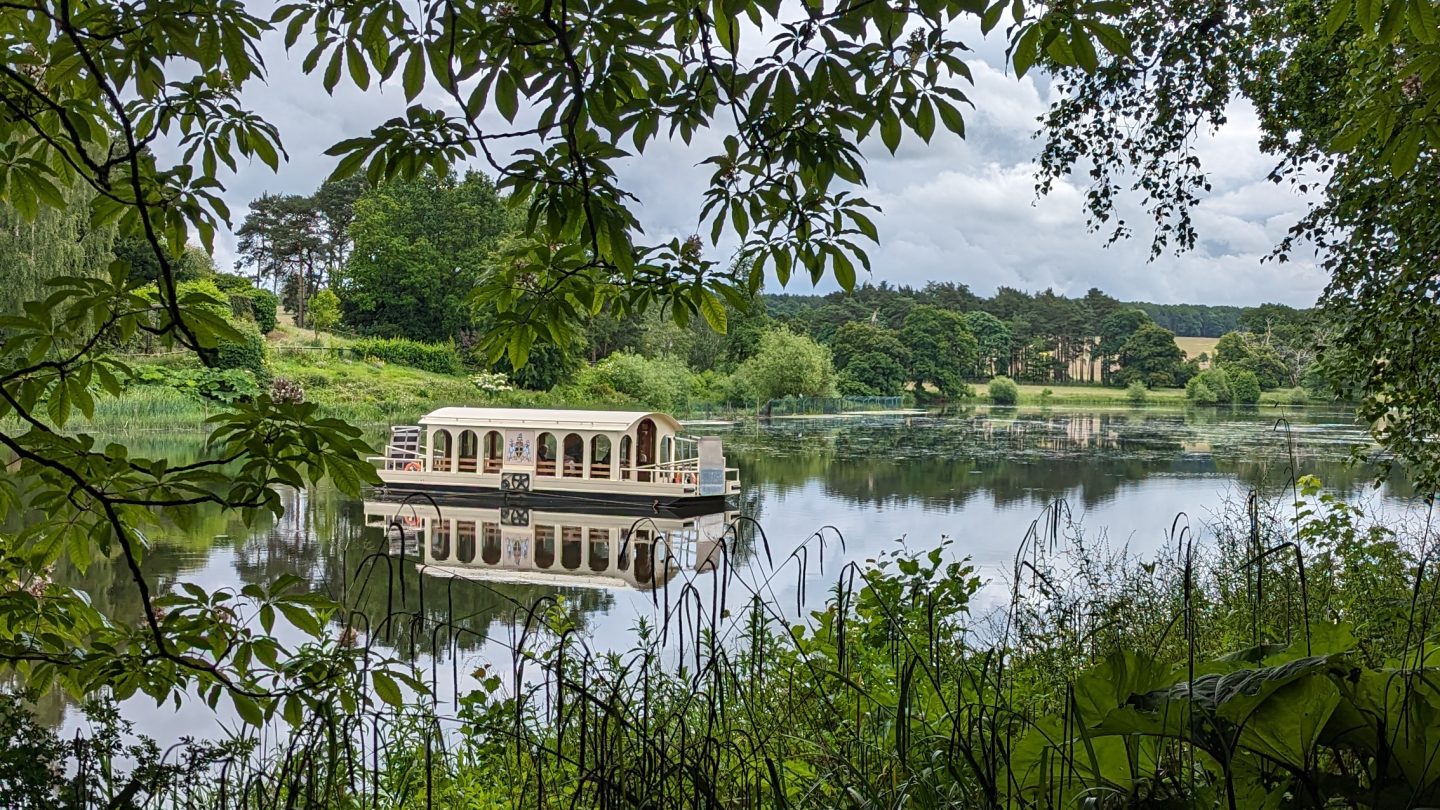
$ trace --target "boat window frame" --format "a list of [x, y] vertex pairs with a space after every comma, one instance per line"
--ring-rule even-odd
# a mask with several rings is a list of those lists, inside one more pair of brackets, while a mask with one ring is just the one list
[[[458, 446], [456, 471], [463, 473], [474, 473], [479, 472], [480, 466], [479, 460], [480, 456], [480, 437], [475, 429], [466, 428], [460, 431]], [[469, 440], [471, 453], [467, 456], [467, 436]]]
[[[440, 472], [450, 472], [453, 466], [452, 461], [452, 455], [454, 451], [454, 438], [449, 429], [445, 428], [439, 428], [432, 431], [431, 437], [430, 460], [430, 470]], [[439, 452], [443, 443], [444, 453]]]
[[[550, 477], [558, 477], [559, 465], [559, 451], [560, 445], [554, 433], [549, 431], [543, 431], [537, 435], [535, 445], [535, 466], [537, 476]], [[544, 466], [546, 460], [544, 456], [546, 452], [546, 441], [547, 437], [551, 443], [549, 462], [550, 466], [548, 472]]]
[[[501, 472], [504, 462], [505, 441], [503, 431], [496, 429], [490, 429], [485, 432], [481, 448], [483, 463], [482, 469], [484, 473], [492, 474]], [[493, 455], [492, 456], [491, 438], [494, 437]]]
[[[559, 452], [558, 467], [559, 477], [572, 478], [585, 478], [585, 441], [579, 432], [571, 432], [566, 434], [559, 444]], [[572, 471], [570, 454], [572, 438], [578, 447], [579, 454]]]
[[[615, 467], [613, 455], [614, 447], [609, 434], [597, 433], [590, 438], [590, 455], [586, 465], [586, 477], [593, 479], [606, 480], [613, 480]], [[601, 442], [603, 442], [604, 458], [600, 463], [596, 461], [601, 455]], [[597, 463], [604, 466], [603, 474], [597, 475]]]

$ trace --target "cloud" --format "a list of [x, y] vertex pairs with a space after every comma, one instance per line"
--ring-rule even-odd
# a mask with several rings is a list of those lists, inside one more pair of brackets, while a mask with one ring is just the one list
[[[874, 282], [921, 285], [930, 280], [964, 282], [983, 295], [1003, 286], [1081, 294], [1093, 285], [1123, 299], [1245, 305], [1266, 299], [1304, 306], [1313, 302], [1327, 279], [1313, 263], [1276, 264], [1264, 258], [1304, 210], [1306, 200], [1265, 179], [1273, 163], [1257, 150], [1258, 123], [1251, 109], [1238, 104], [1220, 131], [1201, 137], [1197, 144], [1215, 188], [1194, 213], [1201, 239], [1194, 252], [1149, 261], [1148, 218], [1131, 202], [1122, 211], [1137, 237], [1106, 247], [1108, 233], [1089, 232], [1083, 207], [1084, 189], [1063, 181], [1045, 199], [1035, 197], [1033, 158], [1041, 146], [1034, 133], [1051, 100], [1049, 83], [1032, 75], [1019, 81], [999, 68], [998, 48], [985, 41], [973, 55], [974, 86], [962, 87], [975, 106], [966, 111], [967, 139], [940, 131], [928, 145], [908, 134], [893, 157], [874, 140], [865, 145], [870, 199], [884, 208], [877, 220], [882, 241], [871, 249]], [[322, 153], [331, 145], [400, 113], [406, 104], [397, 89], [363, 92], [342, 85], [332, 97], [299, 70], [300, 55], [288, 56], [273, 39], [263, 47], [270, 70], [269, 84], [247, 91], [245, 101], [280, 129], [291, 160], [276, 175], [256, 163], [229, 180], [226, 198], [239, 224], [248, 202], [263, 191], [308, 193], [321, 183], [335, 163]], [[638, 196], [637, 212], [651, 239], [678, 237], [695, 232], [709, 172], [698, 163], [717, 149], [722, 132], [701, 133], [692, 146], [660, 139], [642, 155], [622, 161], [618, 171], [627, 188]], [[233, 235], [220, 234], [216, 261], [225, 268], [235, 261]], [[734, 245], [733, 236], [716, 249], [720, 259]], [[810, 287], [792, 282], [790, 291], [805, 292]]]

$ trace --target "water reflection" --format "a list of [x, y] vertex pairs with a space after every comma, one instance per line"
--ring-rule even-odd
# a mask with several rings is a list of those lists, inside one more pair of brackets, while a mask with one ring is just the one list
[[649, 511], [603, 513], [531, 507], [514, 503], [477, 504], [368, 500], [363, 504], [367, 526], [385, 533], [388, 553], [402, 564], [412, 559], [422, 574], [433, 577], [563, 588], [631, 589], [648, 590], [664, 587], [682, 573], [703, 574], [714, 571], [723, 554], [719, 544], [728, 541], [738, 511], [719, 511], [691, 516]]
[[[765, 528], [763, 550], [753, 532], [723, 549], [742, 575], [761, 582], [766, 561], [780, 562], [823, 525], [836, 525], [848, 541], [844, 557], [828, 556], [831, 563], [865, 559], [907, 534], [916, 545], [932, 544], [946, 533], [987, 572], [1009, 561], [1030, 520], [1050, 501], [1063, 498], [1085, 514], [1087, 527], [1104, 528], [1142, 553], [1158, 540], [1180, 510], [1198, 516], [1217, 505], [1222, 490], [1257, 487], [1275, 494], [1296, 475], [1314, 473], [1343, 494], [1358, 494], [1368, 486], [1374, 471], [1348, 463], [1349, 449], [1367, 436], [1343, 410], [1047, 411], [972, 409], [940, 414], [787, 420], [696, 430], [721, 433], [746, 482], [736, 510]], [[415, 659], [457, 647], [477, 652], [513, 631], [536, 602], [558, 603], [599, 646], [626, 646], [638, 617], [652, 616], [669, 591], [692, 580], [699, 589], [715, 586], [715, 530], [735, 515], [707, 518], [592, 514], [585, 516], [538, 511], [508, 516], [497, 506], [406, 506], [351, 499], [326, 485], [310, 491], [284, 491], [284, 517], [247, 526], [235, 518], [203, 510], [152, 535], [141, 569], [160, 591], [186, 580], [214, 590], [275, 581], [283, 573], [299, 574], [315, 589], [349, 606], [352, 618], [388, 648]], [[116, 622], [139, 622], [140, 598], [122, 563], [100, 559], [82, 573], [59, 562], [56, 579], [82, 588]], [[126, 438], [133, 455], [192, 462], [206, 454], [203, 436], [163, 435]], [[810, 571], [808, 589], [784, 576], [767, 583], [765, 592], [791, 608], [825, 598], [829, 573]], [[1391, 504], [1411, 499], [1409, 487], [1397, 478], [1380, 492]], [[5, 517], [11, 527], [42, 515], [11, 515]], [[410, 546], [398, 545], [397, 517]]]

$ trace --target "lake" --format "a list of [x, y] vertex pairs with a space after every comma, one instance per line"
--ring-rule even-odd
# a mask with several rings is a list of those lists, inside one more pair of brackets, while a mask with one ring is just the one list
[[[1020, 542], [1049, 505], [1061, 502], [1095, 546], [1146, 554], [1157, 551], [1177, 524], [1203, 537], [1207, 519], [1255, 491], [1281, 505], [1292, 500], [1286, 485], [1299, 475], [1316, 474], [1331, 488], [1390, 512], [1408, 511], [1411, 494], [1400, 481], [1372, 488], [1373, 470], [1347, 463], [1351, 448], [1368, 440], [1347, 409], [1025, 410], [977, 408], [942, 413], [779, 419], [770, 422], [696, 426], [691, 433], [722, 435], [730, 463], [740, 468], [745, 491], [734, 507], [743, 518], [722, 572], [688, 563], [660, 589], [557, 587], [541, 576], [519, 584], [417, 574], [414, 543], [403, 563], [391, 554], [401, 548], [378, 524], [398, 513], [397, 507], [343, 497], [332, 488], [285, 492], [286, 516], [252, 528], [215, 512], [191, 530], [154, 537], [143, 568], [161, 590], [186, 580], [209, 588], [234, 587], [297, 573], [318, 589], [353, 604], [386, 646], [421, 663], [446, 702], [486, 663], [506, 669], [528, 605], [558, 597], [596, 650], [626, 650], [642, 619], [654, 627], [668, 614], [678, 627], [707, 611], [733, 608], [751, 593], [762, 593], [789, 619], [822, 604], [844, 564], [864, 562], [902, 543], [923, 550], [948, 540], [947, 554], [969, 557], [991, 584], [981, 594], [982, 602], [1001, 603]], [[136, 620], [139, 601], [122, 565], [100, 561], [83, 576], [61, 570], [56, 578], [84, 587], [99, 606], [119, 619]], [[141, 731], [164, 741], [217, 723], [204, 707], [163, 708], [139, 700], [125, 707]], [[133, 455], [167, 456], [176, 464], [200, 456], [201, 436], [143, 435], [128, 437]], [[50, 722], [74, 723], [57, 697], [41, 707]]]

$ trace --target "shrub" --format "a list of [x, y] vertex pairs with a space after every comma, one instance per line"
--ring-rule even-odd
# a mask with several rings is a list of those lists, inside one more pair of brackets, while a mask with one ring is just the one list
[[232, 295], [236, 294], [245, 295], [255, 289], [250, 278], [243, 276], [227, 273], [219, 273], [209, 276], [211, 280], [220, 291]]
[[1045, 406], [1050, 404], [1054, 397], [1054, 391], [1046, 386], [1042, 391], [1039, 397], [1039, 401], [1042, 406]]
[[463, 365], [454, 344], [437, 344], [425, 343], [404, 338], [390, 338], [382, 339], [370, 338], [355, 341], [351, 347], [359, 356], [412, 367], [435, 373], [457, 375], [463, 373]]
[[[1135, 405], [1143, 405], [1147, 400], [1148, 394], [1148, 390], [1140, 381], [1135, 381], [1128, 386], [1125, 393], [1126, 397], [1130, 404]], [[1187, 382], [1187, 396], [1189, 389], [1188, 380]]]
[[266, 347], [264, 339], [255, 325], [249, 322], [235, 325], [242, 334], [241, 341], [221, 341], [217, 348], [216, 369], [235, 369], [249, 371], [258, 385], [268, 387], [272, 378], [266, 359]]
[[1223, 368], [1210, 368], [1191, 378], [1186, 385], [1187, 398], [1197, 404], [1228, 404], [1234, 400], [1230, 376]]
[[667, 359], [653, 359], [626, 352], [617, 352], [605, 358], [595, 365], [582, 370], [577, 376], [576, 385], [585, 395], [606, 398], [620, 393], [655, 408], [670, 410], [684, 410], [694, 393], [695, 377], [682, 363]]
[[1259, 402], [1261, 391], [1261, 387], [1258, 377], [1254, 372], [1247, 369], [1237, 369], [1229, 372], [1232, 396], [1232, 401], [1239, 404], [1254, 404]]
[[278, 324], [278, 297], [272, 292], [268, 290], [251, 288], [246, 294], [251, 306], [251, 314], [262, 334], [267, 334], [275, 330]]
[[334, 291], [327, 287], [319, 290], [309, 301], [307, 313], [308, 325], [317, 332], [329, 330], [339, 322], [341, 311], [341, 301]]
[[1294, 405], [1304, 405], [1309, 403], [1309, 395], [1304, 387], [1298, 386], [1288, 390], [1284, 395], [1284, 400], [1287, 404]]
[[1013, 380], [1006, 376], [1000, 375], [991, 379], [988, 385], [988, 394], [993, 404], [1002, 405], [1014, 405], [1018, 403], [1019, 397], [1019, 387]]
[[772, 400], [788, 397], [827, 397], [835, 394], [835, 375], [832, 358], [828, 348], [803, 335], [794, 334], [785, 328], [767, 330], [762, 334], [756, 352], [737, 369], [737, 374], [746, 386], [746, 399], [762, 405]]
[[1186, 385], [1186, 393], [1187, 399], [1196, 404], [1207, 405], [1217, 404], [1219, 400], [1217, 395], [1206, 383], [1201, 377], [1197, 376], [1190, 379]]
[[260, 388], [251, 372], [245, 369], [170, 368], [158, 365], [147, 364], [134, 366], [126, 385], [140, 387], [163, 388], [182, 393], [196, 400], [214, 400], [227, 403], [252, 398], [260, 393]]

